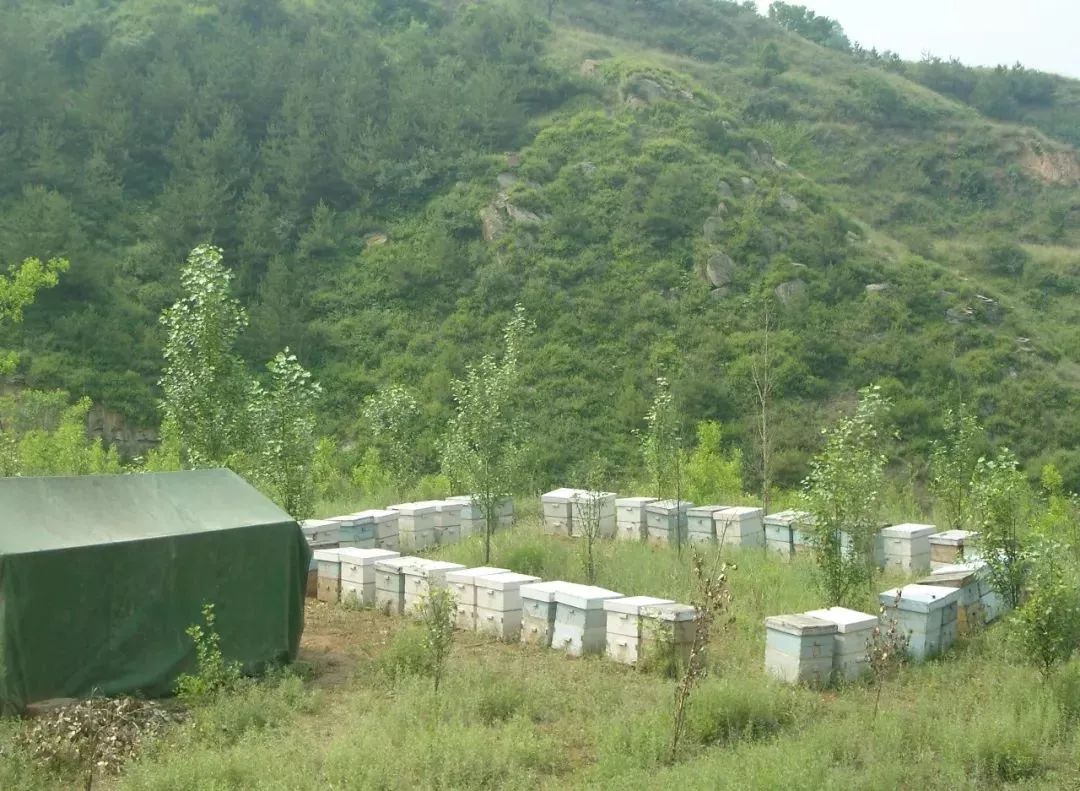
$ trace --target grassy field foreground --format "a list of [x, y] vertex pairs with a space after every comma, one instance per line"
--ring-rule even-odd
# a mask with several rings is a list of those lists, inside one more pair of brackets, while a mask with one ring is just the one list
[[[675, 765], [665, 764], [675, 682], [599, 659], [574, 660], [555, 652], [498, 644], [459, 632], [439, 698], [433, 697], [430, 680], [415, 672], [420, 634], [407, 620], [311, 602], [298, 672], [256, 684], [192, 712], [189, 720], [143, 750], [118, 778], [95, 782], [95, 788], [152, 789], [616, 788], [786, 788], [1080, 788], [1080, 668], [1071, 664], [1050, 686], [1012, 657], [1003, 625], [963, 641], [939, 661], [909, 668], [887, 685], [875, 720], [873, 689], [863, 683], [821, 693], [770, 682], [762, 672], [765, 616], [820, 606], [807, 562], [787, 563], [755, 553], [733, 555], [739, 566], [731, 575], [735, 620], [711, 645], [711, 673], [692, 697], [686, 746]], [[621, 543], [602, 546], [598, 583], [624, 593], [690, 599], [689, 563], [674, 552]], [[551, 579], [582, 580], [578, 543], [538, 535], [535, 522], [496, 537], [494, 563]], [[75, 777], [37, 767], [12, 741], [23, 723], [0, 722], [0, 789], [84, 787]], [[478, 565], [483, 557], [478, 537], [439, 552], [446, 559]]]

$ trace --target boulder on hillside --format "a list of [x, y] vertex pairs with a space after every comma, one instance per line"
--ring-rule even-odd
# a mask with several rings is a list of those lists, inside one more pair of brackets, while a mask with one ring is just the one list
[[785, 192], [781, 192], [778, 198], [778, 204], [780, 208], [789, 213], [793, 213], [797, 211], [802, 207], [800, 203], [792, 194]]
[[736, 265], [733, 259], [722, 249], [714, 249], [709, 254], [706, 260], [705, 273], [708, 280], [715, 288], [725, 287], [732, 283], [736, 270]]
[[703, 234], [706, 241], [710, 243], [715, 243], [721, 241], [723, 234], [723, 222], [721, 218], [717, 216], [710, 216], [705, 221], [703, 225]]
[[717, 193], [722, 201], [729, 200], [733, 200], [735, 196], [731, 186], [726, 180], [720, 180], [717, 184]]
[[506, 223], [498, 207], [494, 204], [490, 204], [480, 209], [480, 216], [482, 227], [482, 236], [485, 241], [491, 242], [496, 240], [505, 234], [506, 228]]
[[775, 295], [782, 304], [787, 305], [796, 300], [805, 297], [808, 291], [808, 286], [806, 282], [800, 279], [793, 279], [779, 284], [774, 290]]
[[889, 283], [874, 283], [865, 285], [865, 290], [868, 294], [885, 292], [892, 287]]

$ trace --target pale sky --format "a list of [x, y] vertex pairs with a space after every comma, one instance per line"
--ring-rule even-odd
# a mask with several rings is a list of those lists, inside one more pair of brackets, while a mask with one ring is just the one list
[[[891, 49], [907, 60], [919, 60], [926, 51], [945, 59], [956, 57], [968, 65], [994, 66], [1000, 63], [1011, 65], [1018, 61], [1029, 67], [1080, 78], [1080, 0], [787, 0], [839, 21], [849, 38], [867, 48]], [[762, 13], [766, 13], [770, 0], [757, 0]]]

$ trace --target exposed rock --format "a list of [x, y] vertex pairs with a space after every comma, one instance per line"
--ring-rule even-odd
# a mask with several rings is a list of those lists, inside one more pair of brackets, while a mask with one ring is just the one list
[[717, 206], [714, 212], [714, 216], [718, 217], [722, 217], [727, 215], [729, 211], [727, 204], [725, 202], [721, 201]]
[[792, 195], [786, 192], [781, 192], [778, 199], [779, 206], [786, 212], [791, 213], [798, 211], [801, 207], [801, 203]]
[[728, 182], [724, 180], [720, 180], [717, 184], [717, 193], [722, 200], [731, 200], [735, 197], [732, 188]]
[[364, 239], [366, 248], [370, 248], [386, 244], [388, 240], [387, 234], [382, 232], [373, 232], [366, 235]]
[[515, 169], [520, 165], [520, 152], [506, 152], [506, 162], [508, 168]]
[[597, 171], [597, 166], [591, 161], [586, 160], [578, 163], [578, 167], [584, 175], [589, 176], [593, 175]]
[[780, 284], [773, 291], [782, 304], [787, 305], [792, 302], [805, 296], [808, 290], [808, 286], [806, 282], [800, 279], [793, 279]]
[[730, 293], [730, 289], [727, 286], [714, 288], [710, 290], [709, 295], [711, 299], [718, 299], [722, 298], [726, 296]]
[[600, 63], [598, 60], [590, 59], [585, 59], [581, 64], [579, 71], [582, 76], [592, 76], [596, 71]]
[[538, 215], [530, 211], [521, 208], [509, 203], [505, 203], [505, 212], [514, 222], [531, 225], [537, 225], [542, 222], [542, 218]]
[[947, 310], [945, 315], [948, 322], [956, 324], [970, 322], [974, 320], [975, 316], [974, 310], [969, 306], [955, 306]]
[[647, 106], [647, 102], [637, 96], [631, 95], [626, 97], [625, 104], [628, 109], [635, 110], [641, 109]]
[[736, 265], [734, 261], [727, 253], [720, 249], [716, 249], [708, 254], [706, 261], [705, 274], [711, 284], [717, 288], [729, 285], [732, 281], [736, 270]]
[[749, 193], [753, 191], [756, 187], [754, 180], [746, 176], [740, 177], [740, 184], [742, 189], [744, 193]]
[[849, 244], [854, 244], [858, 242], [860, 238], [859, 235], [852, 231], [848, 231], [846, 234], [846, 239]]
[[892, 286], [888, 283], [873, 283], [865, 286], [865, 291], [868, 293], [880, 293], [889, 290]]
[[493, 204], [485, 207], [480, 210], [480, 215], [482, 226], [482, 236], [484, 240], [490, 242], [496, 240], [505, 234], [506, 225], [502, 214], [497, 206]]
[[1002, 317], [1003, 311], [999, 303], [995, 300], [989, 297], [977, 293], [975, 297], [974, 313], [979, 317], [990, 323], [996, 323], [1000, 321]]
[[790, 168], [788, 164], [774, 157], [773, 158], [773, 163], [778, 169], [783, 170], [789, 170]]
[[629, 87], [630, 92], [648, 103], [652, 103], [661, 99], [666, 98], [669, 94], [667, 90], [659, 83], [654, 80], [644, 77], [637, 77]]
[[759, 168], [768, 166], [768, 161], [760, 154], [755, 146], [751, 143], [747, 143], [747, 156], [751, 163]]
[[514, 174], [505, 172], [497, 175], [497, 182], [500, 189], [505, 190], [517, 183], [518, 179]]
[[1021, 165], [1028, 174], [1046, 183], [1071, 185], [1080, 184], [1080, 159], [1073, 151], [1049, 151], [1040, 146], [1030, 147], [1021, 157]]
[[808, 269], [807, 265], [803, 263], [797, 262], [790, 262], [790, 266], [795, 268]]
[[710, 243], [718, 242], [722, 238], [724, 230], [722, 218], [715, 216], [711, 216], [704, 221], [703, 228], [703, 234], [706, 241]]

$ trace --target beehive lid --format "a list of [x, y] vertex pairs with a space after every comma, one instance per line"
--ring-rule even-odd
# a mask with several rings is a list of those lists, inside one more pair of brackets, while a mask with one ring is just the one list
[[777, 525], [787, 527], [791, 526], [797, 523], [805, 524], [810, 522], [811, 518], [809, 514], [805, 512], [793, 510], [785, 510], [787, 511], [778, 512], [764, 517], [765, 524], [772, 525]]
[[[927, 612], [944, 607], [951, 603], [958, 601], [960, 594], [959, 589], [944, 586], [912, 584], [899, 589], [891, 589], [880, 594], [879, 601], [886, 606], [896, 606], [900, 609], [915, 612]], [[898, 593], [900, 597], [897, 604]]]
[[962, 530], [947, 530], [930, 536], [930, 543], [935, 544], [949, 546], [962, 546], [968, 541], [972, 541], [978, 536], [978, 532]]
[[561, 581], [549, 581], [545, 582], [528, 583], [521, 586], [520, 593], [522, 597], [536, 601], [551, 602], [555, 602], [555, 592], [559, 586], [569, 584]]
[[676, 603], [672, 600], [646, 596], [636, 596], [613, 599], [608, 599], [603, 602], [603, 608], [607, 611], [632, 615], [636, 616], [641, 615], [643, 608], [655, 607]]
[[417, 516], [436, 512], [437, 501], [422, 501], [416, 502], [393, 505], [389, 507], [390, 510], [399, 512], [401, 514]]
[[464, 507], [464, 503], [447, 499], [449, 500], [438, 501], [436, 505], [436, 511], [442, 513], [456, 513], [461, 511]]
[[932, 535], [936, 532], [936, 527], [932, 525], [907, 523], [883, 528], [880, 533], [885, 537], [894, 538], [900, 538], [913, 539]]
[[340, 550], [338, 549], [316, 549], [313, 553], [314, 561], [336, 563], [340, 562], [339, 556]]
[[678, 508], [685, 512], [690, 508], [693, 507], [693, 503], [686, 501], [664, 500], [659, 500], [646, 504], [646, 512], [668, 515], [674, 514]]
[[579, 503], [587, 503], [594, 498], [599, 501], [603, 502], [605, 501], [612, 502], [617, 498], [617, 493], [609, 492], [586, 490], [575, 490], [570, 499], [574, 502]]
[[809, 636], [835, 634], [839, 630], [836, 623], [807, 615], [794, 614], [768, 617], [765, 622], [766, 628], [798, 636]]
[[423, 563], [412, 565], [406, 569], [405, 573], [423, 577], [427, 577], [433, 573], [446, 573], [453, 571], [461, 570], [466, 567], [462, 564], [428, 559], [424, 559]]
[[354, 526], [356, 522], [352, 515], [340, 515], [342, 516], [329, 517], [326, 521], [339, 526]]
[[330, 519], [310, 519], [306, 520], [303, 520], [300, 524], [305, 531], [312, 531], [337, 526], [338, 523]]
[[642, 507], [656, 501], [658, 498], [648, 497], [627, 497], [623, 498], [617, 498], [615, 502], [617, 507]]
[[478, 587], [500, 590], [508, 590], [519, 589], [526, 585], [540, 582], [540, 577], [512, 572], [506, 572], [476, 578], [475, 584]]
[[381, 523], [398, 518], [399, 512], [387, 509], [370, 509], [355, 514], [355, 516], [371, 520], [376, 523]]
[[988, 570], [985, 562], [979, 560], [977, 561], [968, 561], [963, 563], [943, 565], [932, 571], [931, 576], [944, 575], [967, 572], [982, 573]]
[[398, 556], [377, 560], [375, 564], [376, 570], [380, 570], [398, 572], [408, 568], [415, 564], [424, 562], [423, 558], [412, 556]]
[[446, 498], [447, 501], [452, 502], [460, 503], [464, 506], [465, 505], [473, 505], [474, 498], [470, 495], [458, 495]]
[[372, 511], [363, 511], [351, 514], [347, 517], [353, 524], [357, 526], [374, 523], [374, 517]]
[[726, 508], [721, 516], [725, 518], [736, 518], [759, 517], [763, 516], [763, 509], [755, 507], [743, 506], [733, 506], [735, 507]]
[[555, 601], [560, 604], [564, 604], [581, 609], [601, 609], [604, 599], [621, 598], [622, 594], [595, 586], [564, 582], [555, 589]]
[[359, 565], [374, 565], [377, 561], [390, 558], [399, 557], [400, 553], [391, 550], [348, 547], [338, 550], [338, 554], [341, 561], [355, 563]]
[[879, 622], [878, 616], [864, 613], [844, 607], [830, 607], [830, 608], [808, 611], [804, 615], [835, 623], [840, 634], [845, 634], [874, 628]]
[[683, 622], [695, 620], [698, 611], [693, 606], [679, 603], [672, 603], [644, 608], [641, 613], [643, 617], [656, 618], [662, 621], [671, 622]]
[[697, 506], [686, 509], [688, 516], [696, 516], [712, 518], [718, 512], [727, 510], [729, 506], [717, 505], [705, 505], [701, 506]]
[[508, 572], [508, 569], [493, 567], [476, 567], [474, 568], [467, 568], [451, 571], [446, 574], [446, 581], [452, 583], [458, 583], [473, 584], [478, 577], [494, 575]]
[[563, 487], [548, 492], [541, 495], [541, 502], [562, 503], [569, 503], [580, 490]]

